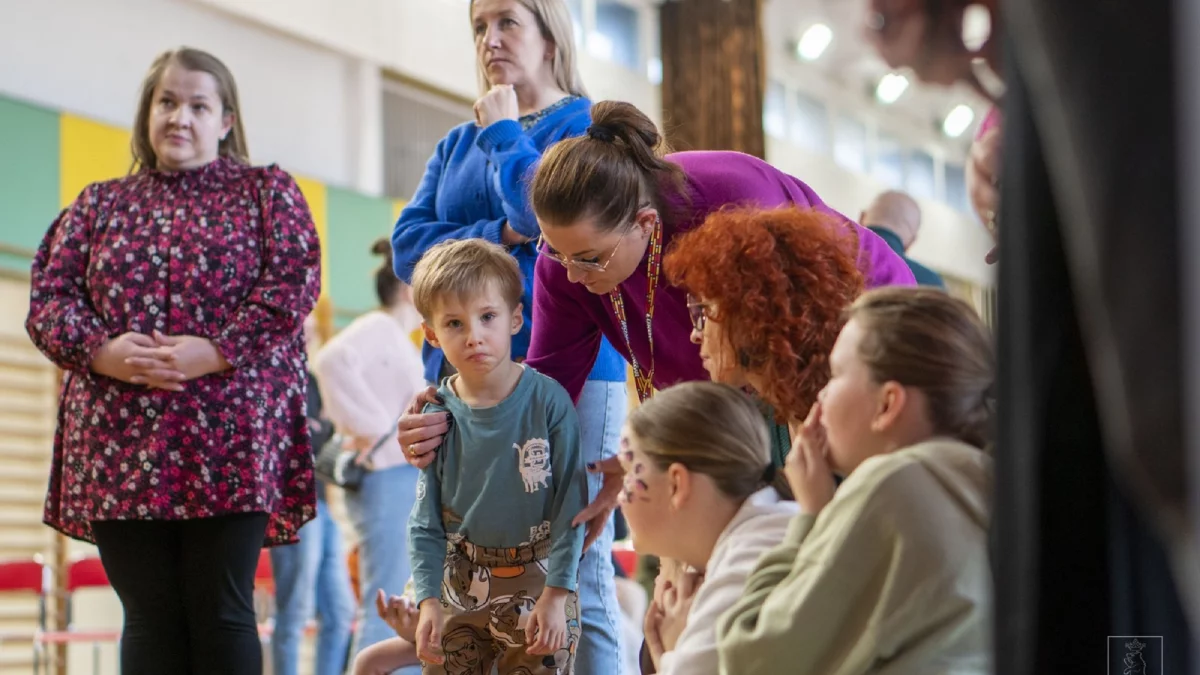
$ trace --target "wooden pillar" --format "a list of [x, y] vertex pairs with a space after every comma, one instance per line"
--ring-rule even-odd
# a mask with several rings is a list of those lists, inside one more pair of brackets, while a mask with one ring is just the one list
[[663, 124], [668, 142], [677, 150], [736, 150], [762, 158], [765, 153], [763, 125], [763, 101], [766, 82], [764, 46], [761, 23], [763, 0], [667, 0], [660, 8], [661, 46], [663, 67], [662, 96]]

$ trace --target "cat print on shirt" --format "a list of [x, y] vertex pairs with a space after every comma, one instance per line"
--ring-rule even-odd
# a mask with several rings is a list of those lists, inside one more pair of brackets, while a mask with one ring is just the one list
[[551, 475], [549, 442], [545, 439], [535, 438], [527, 440], [523, 447], [516, 444], [512, 445], [518, 453], [518, 467], [527, 493], [533, 493], [548, 486]]

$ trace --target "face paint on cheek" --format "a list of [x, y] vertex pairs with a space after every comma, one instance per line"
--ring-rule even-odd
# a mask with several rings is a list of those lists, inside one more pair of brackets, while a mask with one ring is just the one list
[[620, 496], [626, 504], [630, 503], [634, 498], [634, 492], [637, 482], [633, 475], [627, 473], [624, 478], [623, 485], [623, 490]]
[[[650, 501], [650, 498], [645, 495], [650, 490], [650, 486], [645, 482], [647, 481], [640, 478], [634, 478], [634, 491], [639, 491], [642, 493], [636, 497], [645, 502]], [[642, 469], [642, 465], [638, 465], [634, 467], [634, 474], [641, 473]], [[634, 497], [634, 495], [630, 494], [630, 498]]]

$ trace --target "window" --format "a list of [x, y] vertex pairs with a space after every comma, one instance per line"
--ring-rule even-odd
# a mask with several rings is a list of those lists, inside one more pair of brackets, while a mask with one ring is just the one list
[[582, 31], [583, 11], [582, 0], [567, 0], [566, 4], [572, 19], [575, 41], [577, 45], [582, 43], [583, 38]]
[[900, 189], [904, 186], [905, 168], [905, 156], [906, 152], [898, 140], [891, 136], [882, 133], [878, 136], [877, 151], [872, 164], [872, 175], [888, 189]]
[[588, 38], [589, 51], [601, 58], [606, 58], [635, 71], [641, 72], [641, 57], [639, 45], [639, 17], [636, 9], [615, 0], [596, 0], [595, 33]]
[[828, 110], [823, 102], [802, 92], [797, 92], [795, 99], [795, 113], [790, 120], [790, 136], [792, 141], [801, 147], [820, 153], [829, 153], [829, 127]]
[[650, 52], [647, 59], [646, 72], [647, 77], [651, 84], [656, 86], [661, 84], [662, 80], [663, 68], [661, 49], [661, 33], [657, 24], [650, 26]]
[[437, 144], [450, 129], [471, 117], [471, 110], [456, 102], [393, 82], [385, 82], [382, 100], [383, 110], [384, 172], [386, 194], [392, 198], [410, 199], [424, 174], [425, 167]]
[[839, 115], [836, 124], [834, 138], [834, 160], [844, 168], [866, 174], [867, 137], [866, 128], [863, 123], [851, 117], [844, 115]]
[[945, 201], [951, 206], [962, 211], [970, 213], [971, 208], [965, 182], [965, 168], [961, 165], [946, 163], [945, 168]]
[[929, 153], [919, 150], [914, 150], [911, 154], [907, 179], [907, 190], [912, 196], [922, 198], [936, 198], [936, 164], [934, 159]]
[[769, 82], [764, 102], [764, 114], [763, 118], [764, 130], [768, 135], [778, 138], [785, 138], [787, 130], [786, 90], [783, 84], [773, 80]]

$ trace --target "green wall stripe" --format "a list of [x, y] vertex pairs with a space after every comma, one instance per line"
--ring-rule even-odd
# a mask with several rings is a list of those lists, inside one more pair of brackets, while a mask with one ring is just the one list
[[329, 186], [327, 199], [328, 227], [327, 241], [329, 273], [332, 297], [335, 306], [342, 310], [358, 312], [367, 311], [379, 305], [374, 289], [374, 272], [382, 262], [382, 258], [370, 255], [370, 246], [379, 237], [390, 237], [392, 229], [392, 201], [387, 199], [371, 197]]
[[[59, 118], [56, 112], [0, 96], [0, 242], [27, 249], [35, 249], [59, 210]], [[0, 266], [28, 269], [29, 262], [0, 255]]]

